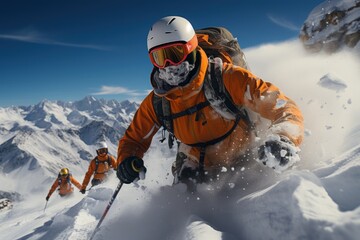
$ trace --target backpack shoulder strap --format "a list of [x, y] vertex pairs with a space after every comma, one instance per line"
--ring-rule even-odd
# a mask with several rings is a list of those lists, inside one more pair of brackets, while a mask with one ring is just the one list
[[222, 70], [222, 62], [221, 58], [209, 58], [209, 65], [207, 77], [205, 78], [204, 85], [204, 92], [207, 99], [215, 110], [217, 112], [226, 119], [230, 119], [235, 120], [238, 116], [246, 121], [250, 126], [252, 125], [249, 117], [245, 109], [235, 104], [230, 94], [226, 88], [223, 81]]
[[71, 178], [72, 174], [70, 172], [67, 178], [67, 182], [70, 183], [71, 183]]
[[165, 134], [167, 130], [169, 134], [168, 138], [168, 142], [169, 148], [172, 148], [174, 140], [175, 137], [173, 133], [174, 131], [173, 127], [173, 123], [171, 115], [171, 108], [170, 103], [165, 97], [161, 97], [154, 94], [153, 97], [153, 105], [155, 113], [160, 123], [163, 128], [162, 135], [162, 139], [159, 141], [162, 142], [166, 139]]
[[108, 153], [108, 157], [107, 160], [108, 166], [112, 166], [110, 159], [110, 155]]
[[171, 117], [171, 111], [170, 102], [164, 97], [157, 96], [155, 93], [153, 96], [153, 105], [155, 113], [159, 121], [164, 128], [171, 133], [173, 133], [173, 125]]
[[62, 183], [60, 172], [58, 175], [57, 181], [58, 179], [58, 185], [61, 185], [61, 181]]
[[99, 162], [97, 155], [94, 159], [96, 167], [95, 166], [95, 171], [93, 172], [97, 173]]

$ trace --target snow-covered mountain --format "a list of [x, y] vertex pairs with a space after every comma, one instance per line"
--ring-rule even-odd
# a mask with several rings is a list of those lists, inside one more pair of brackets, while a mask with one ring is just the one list
[[[45, 100], [33, 106], [19, 107], [0, 108], [0, 127], [1, 131], [0, 140], [0, 172], [11, 175], [17, 172], [26, 172], [26, 175], [18, 175], [19, 181], [26, 181], [30, 176], [34, 184], [26, 187], [31, 189], [48, 178], [53, 178], [62, 167], [71, 166], [73, 171], [77, 170], [82, 171], [87, 168], [89, 162], [94, 156], [95, 150], [95, 146], [99, 141], [104, 140], [109, 144], [110, 153], [115, 154], [118, 141], [125, 131], [138, 107], [137, 103], [127, 101], [121, 102], [114, 100], [97, 99], [91, 96], [89, 96], [79, 101], [71, 102], [63, 102], [59, 101], [53, 102]], [[41, 173], [42, 178], [34, 177]]]
[[360, 46], [359, 42], [360, 38], [360, 0], [326, 0], [313, 9], [304, 23], [300, 32], [300, 38], [306, 48], [312, 51], [316, 51], [324, 50], [331, 53], [336, 51], [345, 46], [351, 48], [353, 48], [360, 53]]

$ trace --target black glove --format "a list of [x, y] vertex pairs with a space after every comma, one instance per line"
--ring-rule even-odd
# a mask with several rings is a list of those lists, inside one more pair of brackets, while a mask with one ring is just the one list
[[117, 176], [120, 180], [122, 182], [126, 184], [132, 183], [135, 179], [139, 178], [139, 173], [142, 171], [146, 172], [146, 169], [144, 165], [144, 161], [142, 159], [135, 156], [131, 156], [123, 160], [119, 165], [117, 169]]
[[87, 189], [82, 189], [81, 188], [80, 193], [85, 194], [86, 190]]
[[270, 140], [266, 141], [264, 145], [260, 146], [258, 150], [259, 160], [265, 165], [267, 164], [268, 158], [266, 154], [265, 149], [274, 156], [277, 161], [278, 161], [280, 166], [282, 166], [286, 165], [289, 161], [290, 157], [292, 156], [292, 152], [290, 148], [295, 145], [289, 140], [286, 137], [280, 136], [280, 140]]
[[46, 201], [48, 201], [50, 197], [51, 196], [46, 196]]

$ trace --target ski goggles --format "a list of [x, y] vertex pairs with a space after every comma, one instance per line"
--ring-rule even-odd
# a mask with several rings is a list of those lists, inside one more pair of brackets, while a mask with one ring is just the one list
[[176, 43], [169, 44], [152, 49], [149, 53], [150, 59], [153, 65], [159, 68], [164, 68], [167, 62], [173, 66], [179, 65], [181, 63], [187, 58], [188, 54], [194, 50], [197, 44], [197, 39], [195, 35], [195, 38], [191, 39], [189, 42], [185, 43], [178, 42]]
[[108, 152], [109, 151], [105, 148], [103, 148], [98, 150], [97, 149], [98, 154], [103, 154]]

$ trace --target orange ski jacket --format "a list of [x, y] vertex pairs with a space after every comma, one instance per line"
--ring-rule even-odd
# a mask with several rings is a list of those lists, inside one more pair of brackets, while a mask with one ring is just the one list
[[[93, 178], [95, 179], [104, 180], [108, 171], [110, 170], [110, 168], [116, 169], [116, 161], [114, 157], [108, 154], [104, 156], [98, 156], [91, 161], [89, 165], [88, 170], [86, 173], [82, 183], [82, 189], [86, 189], [87, 186], [90, 180], [92, 175], [94, 175]], [[97, 157], [98, 162], [98, 166], [96, 166], [96, 159]], [[109, 167], [108, 161], [110, 162], [110, 166]]]
[[[276, 86], [257, 77], [249, 71], [231, 64], [223, 63], [223, 83], [236, 105], [242, 106], [251, 111], [270, 121], [269, 129], [274, 133], [286, 136], [293, 141], [296, 146], [301, 144], [303, 137], [303, 118], [300, 110], [293, 100], [284, 95]], [[225, 119], [209, 105], [198, 112], [177, 118], [173, 120], [174, 136], [184, 144], [192, 144], [206, 142], [221, 137], [233, 127], [234, 120]], [[152, 98], [154, 94], [153, 90], [143, 101], [136, 112], [132, 121], [118, 145], [118, 165], [127, 157], [134, 156], [141, 158], [148, 149], [155, 134], [161, 126], [154, 110]], [[206, 100], [202, 87], [209, 63], [205, 52], [199, 47], [197, 48], [201, 61], [196, 73], [188, 84], [184, 86], [179, 86], [168, 91], [164, 95], [170, 102], [172, 113], [178, 113]], [[228, 159], [245, 152], [253, 140], [246, 121], [241, 120], [235, 130], [225, 139], [219, 143], [206, 148], [204, 164], [206, 168], [210, 166], [225, 164], [231, 164]], [[198, 161], [200, 153], [199, 148], [189, 148], [188, 154], [192, 155]], [[155, 90], [156, 85], [152, 82]]]
[[59, 195], [66, 195], [73, 192], [74, 189], [72, 185], [73, 183], [80, 191], [81, 187], [81, 185], [71, 174], [68, 176], [59, 176], [54, 182], [48, 193], [49, 198], [58, 187]]

